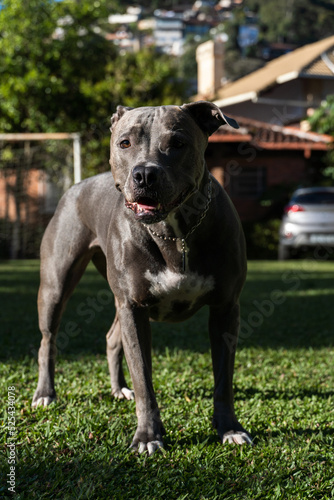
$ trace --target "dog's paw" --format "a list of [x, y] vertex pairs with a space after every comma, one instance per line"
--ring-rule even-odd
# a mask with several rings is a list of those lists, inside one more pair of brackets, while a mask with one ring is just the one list
[[138, 449], [139, 454], [141, 454], [145, 452], [147, 452], [148, 456], [150, 456], [157, 451], [161, 451], [164, 449], [163, 442], [158, 440], [154, 441], [151, 441], [147, 443], [141, 442], [137, 444], [132, 444], [129, 448], [133, 451], [137, 451]]
[[223, 444], [227, 443], [230, 444], [235, 444], [239, 445], [248, 444], [253, 445], [253, 442], [249, 435], [245, 432], [239, 431], [229, 431], [223, 435], [223, 439], [222, 440]]
[[32, 407], [44, 406], [48, 406], [49, 405], [56, 400], [56, 397], [44, 396], [46, 397], [34, 397], [32, 403]]
[[133, 390], [128, 389], [127, 387], [124, 387], [114, 392], [113, 395], [115, 398], [120, 399], [134, 400], [135, 399], [135, 395]]

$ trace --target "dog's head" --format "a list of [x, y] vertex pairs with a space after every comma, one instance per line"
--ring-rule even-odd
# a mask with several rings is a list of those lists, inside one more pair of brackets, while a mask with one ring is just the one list
[[223, 114], [217, 106], [209, 102], [201, 101], [180, 106], [170, 106], [131, 108], [119, 106], [111, 121], [111, 147], [110, 164], [117, 189], [123, 193], [126, 206], [134, 212], [136, 218], [146, 223], [155, 223], [164, 219], [199, 188], [205, 170], [204, 153], [207, 146], [208, 137], [222, 125], [228, 124], [237, 129], [237, 123]]

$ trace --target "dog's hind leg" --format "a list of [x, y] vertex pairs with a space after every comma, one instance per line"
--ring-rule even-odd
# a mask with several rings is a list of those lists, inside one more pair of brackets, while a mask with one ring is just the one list
[[107, 335], [107, 356], [109, 368], [111, 383], [112, 393], [115, 398], [121, 399], [125, 398], [129, 400], [134, 399], [134, 391], [128, 388], [125, 380], [122, 366], [123, 354], [123, 347], [122, 343], [120, 322], [119, 321], [117, 311], [117, 302], [116, 304], [116, 313], [114, 321]]
[[[117, 312], [117, 301], [115, 297], [115, 305], [116, 311], [113, 323], [106, 336], [106, 349], [111, 383], [112, 395], [116, 398], [121, 399], [125, 398], [129, 400], [134, 399], [134, 391], [129, 389], [125, 380], [122, 365], [124, 355], [121, 334], [121, 330]], [[92, 262], [103, 277], [107, 280], [106, 259], [102, 251], [99, 251], [94, 254], [92, 258]]]

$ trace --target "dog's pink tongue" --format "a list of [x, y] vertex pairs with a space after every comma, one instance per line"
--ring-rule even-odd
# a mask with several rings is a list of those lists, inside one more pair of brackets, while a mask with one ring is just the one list
[[161, 208], [161, 203], [157, 201], [153, 200], [149, 198], [142, 198], [137, 201], [137, 208], [141, 211], [149, 211], [160, 210]]
[[131, 202], [125, 201], [125, 203], [126, 207], [131, 209], [132, 210], [137, 214], [143, 212], [151, 212], [156, 210], [160, 210], [162, 206], [161, 203], [156, 202], [152, 200], [152, 202], [149, 200], [143, 199], [142, 202]]
[[152, 205], [140, 203], [137, 203], [138, 207], [143, 210], [153, 210], [157, 208], [157, 204], [153, 205], [152, 203]]

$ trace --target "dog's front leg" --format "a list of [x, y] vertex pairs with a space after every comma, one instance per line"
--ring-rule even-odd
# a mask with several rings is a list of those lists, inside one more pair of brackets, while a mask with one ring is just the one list
[[150, 455], [159, 448], [163, 447], [162, 436], [165, 432], [160, 419], [160, 415], [153, 388], [152, 379], [151, 342], [151, 331], [148, 312], [146, 308], [140, 307], [131, 307], [129, 304], [118, 309], [119, 320], [121, 325], [123, 346], [133, 385], [135, 394], [136, 406], [136, 410], [138, 421], [138, 426], [130, 448], [138, 449], [140, 454], [145, 451]]
[[239, 305], [236, 304], [228, 310], [223, 312], [220, 307], [210, 307], [209, 328], [215, 387], [214, 390], [214, 409], [213, 424], [223, 442], [242, 444], [247, 443], [251, 444], [252, 441], [249, 435], [238, 421], [235, 415], [234, 408], [233, 383], [233, 377], [235, 353], [237, 343], [239, 324]]

